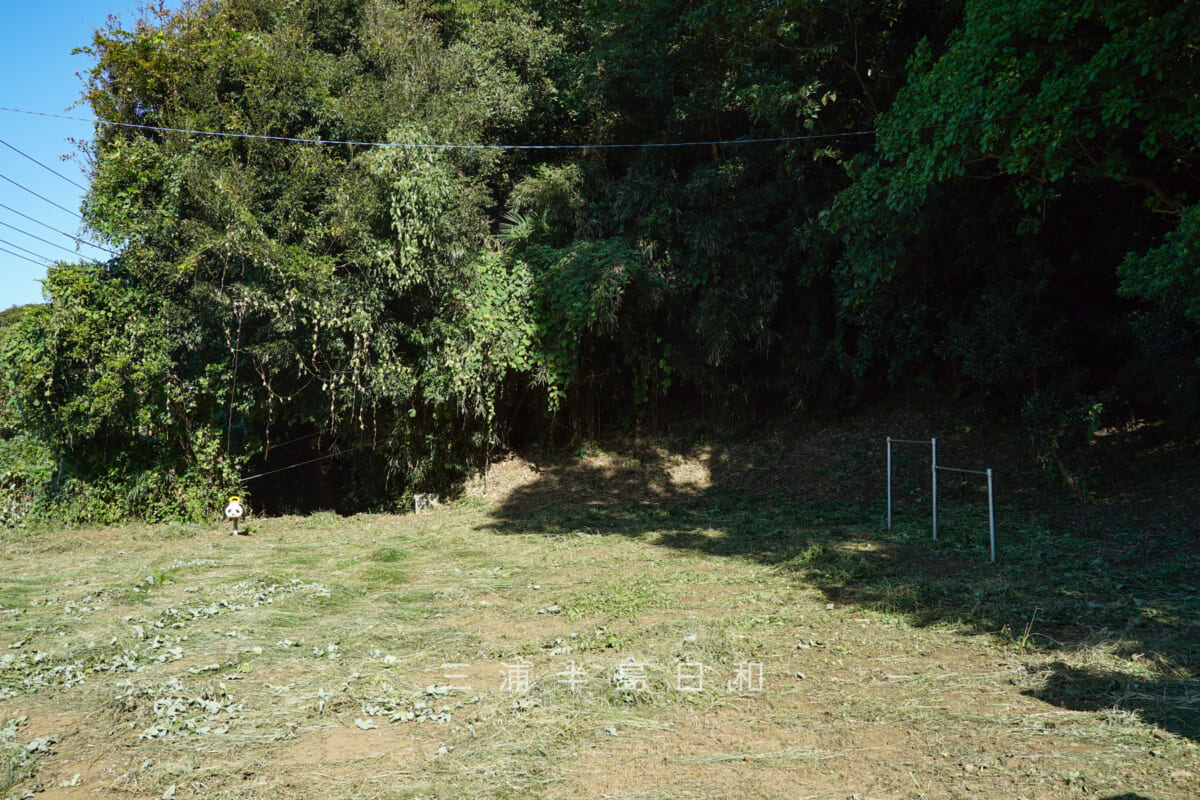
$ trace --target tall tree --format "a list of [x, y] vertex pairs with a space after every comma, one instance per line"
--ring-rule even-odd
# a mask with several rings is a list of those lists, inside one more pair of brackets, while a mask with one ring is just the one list
[[967, 2], [962, 23], [943, 46], [925, 43], [912, 54], [909, 82], [881, 120], [878, 152], [857, 162], [855, 179], [821, 222], [838, 241], [835, 266], [844, 313], [861, 320], [860, 363], [881, 358], [894, 365], [925, 364], [936, 351], [970, 381], [1017, 399], [1053, 393], [1095, 393], [1120, 382], [1119, 367], [1130, 359], [1139, 306], [1121, 302], [1116, 292], [1150, 299], [1165, 313], [1193, 313], [1200, 284], [1185, 243], [1194, 237], [1200, 102], [1194, 88], [1200, 73], [1196, 37], [1200, 32], [1200, 11], [1195, 4], [1134, 0], [1110, 3], [1033, 2]]
[[[556, 174], [534, 177], [515, 196], [514, 209], [547, 222], [538, 257], [557, 297], [572, 296], [561, 287], [575, 287], [579, 297], [604, 298], [612, 319], [582, 336], [571, 358], [576, 379], [626, 387], [623, 398], [642, 402], [678, 385], [739, 413], [786, 403], [795, 408], [829, 396], [839, 370], [840, 333], [826, 275], [801, 256], [802, 228], [847, 181], [845, 162], [873, 145], [867, 132], [903, 83], [905, 58], [922, 35], [939, 35], [948, 25], [937, 2], [756, 3], [749, 0], [594, 2], [568, 14], [559, 3], [542, 3], [549, 18], [562, 20], [564, 40], [583, 43], [579, 50], [559, 55], [562, 125], [575, 139], [619, 147], [586, 152]], [[568, 220], [555, 215], [563, 208], [575, 209]], [[568, 182], [576, 200], [562, 202]], [[559, 262], [545, 248], [561, 248]], [[530, 229], [520, 227], [525, 247]]]
[[[307, 435], [307, 452], [290, 452], [289, 461], [356, 451], [337, 466], [348, 503], [443, 486], [480, 461], [493, 437], [495, 401], [505, 374], [527, 367], [529, 337], [525, 280], [506, 273], [489, 242], [490, 215], [507, 180], [508, 158], [502, 151], [438, 148], [443, 143], [486, 143], [523, 125], [551, 39], [518, 4], [485, 1], [468, 7], [380, 0], [203, 0], [174, 11], [161, 7], [128, 30], [112, 26], [96, 34], [87, 98], [99, 119], [86, 220], [122, 254], [105, 268], [61, 268], [48, 283], [51, 303], [29, 329], [50, 342], [21, 351], [30, 375], [66, 374], [44, 402], [58, 415], [36, 427], [60, 452], [91, 455], [74, 461], [84, 482], [96, 476], [101, 453], [129, 452], [124, 481], [144, 472], [188, 471], [201, 463], [196, 443], [210, 443], [224, 483], [237, 464], [268, 471], [281, 461], [269, 458], [273, 444]], [[18, 386], [28, 424], [37, 422], [33, 383]], [[322, 142], [396, 142], [388, 148]]]

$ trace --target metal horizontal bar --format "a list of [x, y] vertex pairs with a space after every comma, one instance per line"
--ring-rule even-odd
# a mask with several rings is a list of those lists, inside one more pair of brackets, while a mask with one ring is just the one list
[[935, 469], [940, 470], [961, 473], [983, 475], [985, 476], [989, 473], [985, 470], [977, 470], [954, 468], [937, 465]]
[[888, 437], [888, 441], [895, 443], [925, 444], [932, 444], [932, 440], [915, 440], [899, 439]]

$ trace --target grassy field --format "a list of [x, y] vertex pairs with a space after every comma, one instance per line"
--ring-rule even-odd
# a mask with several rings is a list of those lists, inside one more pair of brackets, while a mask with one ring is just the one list
[[1012, 490], [1003, 496], [1001, 562], [989, 565], [977, 487], [947, 484], [942, 540], [930, 543], [919, 480], [903, 477], [895, 529], [883, 531], [878, 446], [858, 462], [821, 453], [869, 446], [845, 431], [842, 440], [723, 449], [699, 441], [673, 450], [588, 451], [564, 464], [503, 464], [463, 499], [422, 515], [340, 517], [330, 514], [251, 520], [250, 535], [236, 538], [214, 525], [70, 531], [6, 531], [0, 539], [0, 798], [1021, 798], [1190, 799], [1200, 796], [1200, 559], [1191, 531], [1148, 535], [1099, 503], [1057, 514]]

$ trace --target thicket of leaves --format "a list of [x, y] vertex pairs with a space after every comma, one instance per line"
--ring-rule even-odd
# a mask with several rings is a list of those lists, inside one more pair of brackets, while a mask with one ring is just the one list
[[[638, 428], [684, 408], [737, 416], [839, 408], [918, 383], [1023, 416], [1046, 457], [1070, 472], [1057, 453], [1106, 414], [1131, 408], [1193, 424], [1200, 409], [1200, 280], [1196, 173], [1200, 16], [1194, 4], [1132, 0], [1110, 3], [854, 0], [844, 2], [467, 0], [200, 0], [96, 32], [86, 99], [106, 125], [97, 127], [85, 214], [91, 230], [121, 253], [105, 266], [62, 265], [51, 271], [46, 303], [3, 330], [4, 490], [18, 507], [79, 519], [195, 516], [244, 488], [281, 504], [353, 508], [396, 504], [414, 491], [447, 491], [507, 441], [585, 436], [614, 421]], [[342, 145], [170, 132], [156, 128], [354, 142], [667, 146], [518, 150]]]
[[1176, 422], [1194, 427], [1200, 417], [1198, 361], [1195, 203], [1199, 200], [1197, 145], [1200, 141], [1199, 49], [1200, 8], [1191, 3], [1128, 0], [1117, 3], [1077, 3], [1039, 0], [1020, 3], [966, 2], [961, 21], [940, 49], [923, 42], [911, 53], [907, 83], [881, 118], [878, 147], [853, 165], [854, 181], [813, 224], [818, 240], [833, 241], [832, 267], [844, 313], [859, 321], [861, 346], [897, 370], [932, 361], [969, 387], [1019, 408], [1045, 458], [1093, 429], [1104, 409], [1173, 414]]
[[499, 152], [333, 146], [155, 131], [146, 126], [311, 139], [412, 142], [487, 141], [521, 129], [540, 89], [539, 72], [553, 41], [524, 11], [499, 2], [457, 9], [422, 3], [231, 0], [154, 13], [128, 31], [114, 27], [97, 33], [87, 98], [99, 118], [122, 124], [97, 127], [92, 182], [84, 210], [90, 227], [123, 254], [103, 267], [60, 266], [46, 285], [50, 302], [8, 336], [8, 396], [22, 429], [38, 436], [61, 460], [53, 491], [74, 483], [99, 495], [79, 511], [62, 497], [73, 517], [192, 515], [238, 490], [237, 478], [330, 455], [331, 494], [320, 496], [321, 469], [277, 479], [297, 497], [353, 507], [418, 490], [443, 490], [480, 463], [492, 441], [498, 384], [510, 371], [527, 369], [532, 328], [525, 312], [529, 287], [522, 275], [510, 275], [490, 241], [490, 219], [507, 184], [508, 156]]

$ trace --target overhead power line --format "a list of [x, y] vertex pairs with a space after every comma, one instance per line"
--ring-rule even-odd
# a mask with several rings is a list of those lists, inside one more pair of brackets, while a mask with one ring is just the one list
[[97, 264], [96, 260], [80, 254], [75, 251], [48, 240], [5, 222], [0, 221], [0, 226], [6, 227], [38, 241], [69, 253], [77, 257], [84, 258]]
[[21, 255], [1, 246], [0, 249], [0, 253], [4, 253], [10, 256], [27, 262], [41, 268], [45, 268], [50, 265], [44, 262], [35, 260], [29, 257]]
[[64, 175], [56, 170], [17, 148], [4, 140], [0, 139], [0, 143], [46, 170], [82, 190], [86, 191], [87, 187], [80, 184], [69, 177]]
[[26, 214], [3, 203], [0, 203], [0, 207], [7, 210], [56, 233], [71, 239], [79, 243], [108, 253], [114, 255], [118, 255], [117, 251], [94, 243], [68, 233], [48, 224]]
[[29, 263], [42, 269], [46, 269], [49, 264], [43, 264], [42, 261], [37, 261], [19, 253], [15, 253], [6, 247], [0, 247], [0, 253], [6, 253], [14, 258], [18, 258], [24, 261], [29, 261]]
[[81, 215], [77, 211], [73, 211], [42, 195], [18, 182], [7, 176], [0, 174], [0, 178], [12, 184], [34, 196], [77, 218], [82, 219]]
[[[223, 138], [260, 140], [302, 144], [446, 150], [519, 150], [523, 151], [550, 150], [598, 150], [740, 145], [808, 141], [875, 135], [879, 133], [878, 129], [760, 138], [702, 140], [678, 142], [647, 142], [643, 143], [542, 145], [536, 144], [481, 144], [359, 141], [293, 137], [166, 127], [32, 111], [0, 106], [0, 111], [80, 122], [86, 122], [102, 126]], [[1074, 112], [1090, 111], [1112, 106], [1140, 103], [1176, 95], [1176, 91], [1153, 96], [1116, 100], [1077, 107]], [[991, 123], [1019, 119], [1020, 115], [1013, 114], [1005, 117], [982, 118], [911, 127], [915, 130], [929, 130], [947, 127], [956, 124]]]
[[364, 448], [365, 444], [338, 450], [334, 452], [287, 466], [249, 476], [241, 479], [240, 482], [245, 483], [260, 478], [305, 466], [315, 463], [338, 457]]
[[699, 140], [695, 141], [612, 144], [572, 144], [550, 145], [528, 144], [478, 144], [379, 142], [276, 136], [261, 134], [239, 133], [155, 126], [106, 120], [97, 120], [65, 115], [30, 111], [0, 106], [0, 111], [82, 122], [89, 122], [103, 126], [224, 138], [260, 140], [313, 145], [375, 147], [446, 150], [592, 150], [615, 149], [665, 148], [773, 143], [827, 139], [849, 136], [873, 135], [875, 130], [850, 131], [834, 133], [762, 138]]
[[48, 259], [33, 251], [16, 244], [0, 238], [0, 242], [30, 255], [37, 259], [37, 262], [26, 256], [19, 255], [6, 250], [11, 255], [18, 257], [42, 267], [50, 266], [54, 261]]

